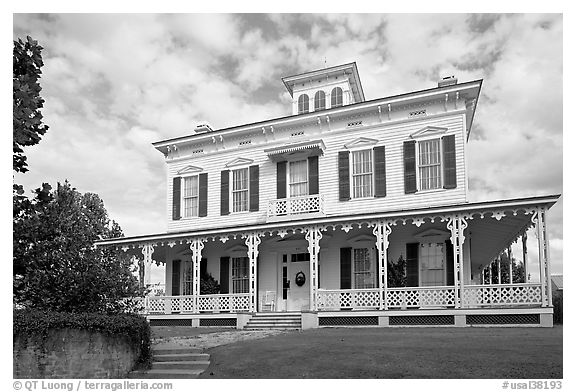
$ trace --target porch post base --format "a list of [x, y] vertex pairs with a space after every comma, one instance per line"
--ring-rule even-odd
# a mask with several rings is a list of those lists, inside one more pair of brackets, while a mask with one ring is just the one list
[[466, 321], [466, 315], [454, 315], [454, 326], [457, 327], [465, 327], [467, 326]]
[[318, 313], [316, 312], [307, 312], [303, 311], [301, 315], [301, 322], [302, 330], [313, 329], [319, 328]]
[[191, 321], [191, 326], [196, 328], [200, 326], [200, 319], [198, 318], [192, 318]]
[[542, 313], [544, 314], [540, 314], [540, 326], [543, 327], [552, 328], [553, 326], [553, 314], [551, 313]]
[[244, 328], [249, 321], [251, 319], [252, 315], [251, 313], [238, 313], [237, 315], [236, 328], [240, 330], [240, 329], [244, 329]]
[[378, 316], [378, 326], [383, 327], [389, 327], [389, 316]]

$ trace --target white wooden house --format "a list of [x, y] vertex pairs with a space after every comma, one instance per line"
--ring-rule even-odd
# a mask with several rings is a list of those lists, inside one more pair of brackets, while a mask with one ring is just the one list
[[[558, 200], [559, 195], [480, 202], [468, 202], [467, 149], [482, 80], [460, 83], [453, 77], [445, 78], [432, 88], [366, 101], [355, 62], [283, 78], [284, 83], [292, 98], [292, 115], [218, 130], [203, 123], [193, 134], [152, 144], [165, 156], [167, 172], [167, 229], [165, 233], [101, 241], [96, 245], [121, 248], [144, 259], [147, 268], [154, 262], [166, 267], [166, 295], [148, 297], [142, 300], [150, 322], [177, 325], [226, 325], [244, 327], [275, 324], [270, 316], [263, 325], [257, 322], [273, 313], [276, 325], [293, 325], [305, 328], [339, 325], [529, 325], [552, 326], [552, 312], [549, 252], [546, 227], [546, 211]], [[535, 226], [539, 245], [540, 280], [534, 283], [516, 282], [485, 284], [482, 279], [484, 267], [530, 228]], [[401, 288], [388, 285], [388, 263], [396, 264], [400, 258], [406, 261], [406, 282]], [[220, 294], [200, 293], [200, 274], [211, 274], [220, 284]]]

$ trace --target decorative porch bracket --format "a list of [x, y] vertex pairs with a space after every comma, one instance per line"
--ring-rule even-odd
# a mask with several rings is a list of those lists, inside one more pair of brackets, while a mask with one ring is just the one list
[[551, 280], [549, 258], [549, 247], [546, 224], [546, 209], [543, 207], [539, 207], [532, 216], [531, 220], [536, 226], [536, 232], [538, 240], [539, 254], [540, 277], [542, 297], [542, 307], [552, 306]]
[[318, 279], [318, 257], [320, 249], [320, 241], [322, 238], [321, 228], [318, 226], [313, 226], [306, 229], [305, 239], [308, 241], [308, 251], [310, 255], [310, 284], [309, 282], [310, 290], [310, 310], [314, 311], [318, 311], [317, 300], [317, 293], [319, 284]]
[[463, 279], [464, 276], [463, 271], [463, 244], [465, 239], [464, 232], [468, 225], [466, 219], [460, 215], [456, 214], [451, 216], [448, 221], [447, 226], [451, 233], [451, 241], [453, 246], [454, 262], [455, 308], [462, 308]]
[[198, 302], [198, 297], [200, 294], [200, 267], [202, 255], [202, 251], [204, 247], [204, 241], [200, 238], [194, 238], [190, 243], [190, 249], [192, 253], [192, 271], [193, 283], [192, 287], [193, 303], [193, 313], [199, 313]]
[[257, 275], [256, 277], [257, 271], [256, 264], [259, 251], [258, 252], [258, 247], [261, 242], [260, 234], [254, 232], [247, 235], [245, 242], [248, 248], [249, 268], [249, 276], [250, 280], [249, 283], [250, 305], [250, 312], [256, 312], [257, 306], [257, 294], [256, 289]]
[[144, 259], [144, 287], [148, 287], [151, 283], [151, 273], [152, 259], [152, 255], [154, 251], [154, 246], [151, 244], [144, 244], [142, 248], [142, 252]]
[[389, 244], [388, 238], [391, 232], [390, 222], [378, 221], [373, 229], [373, 233], [376, 237], [376, 246], [378, 251], [379, 273], [379, 295], [380, 299], [379, 308], [380, 310], [388, 308], [386, 300], [387, 282], [387, 266], [388, 262], [387, 257], [387, 251]]

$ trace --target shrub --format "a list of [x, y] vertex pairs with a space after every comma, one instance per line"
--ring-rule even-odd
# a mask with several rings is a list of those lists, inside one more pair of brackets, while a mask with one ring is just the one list
[[104, 333], [114, 336], [124, 336], [131, 346], [139, 349], [140, 355], [137, 361], [136, 367], [149, 367], [152, 360], [150, 326], [144, 317], [133, 314], [119, 314], [111, 315], [92, 313], [69, 313], [22, 309], [13, 311], [13, 337], [19, 336], [24, 343], [30, 338], [37, 340], [40, 344], [47, 339], [49, 329], [74, 329]]

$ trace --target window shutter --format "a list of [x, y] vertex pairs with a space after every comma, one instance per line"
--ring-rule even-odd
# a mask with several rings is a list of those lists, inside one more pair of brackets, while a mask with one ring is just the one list
[[318, 156], [312, 156], [308, 158], [308, 170], [309, 192], [310, 195], [315, 195], [319, 194], [319, 165]]
[[386, 175], [385, 152], [385, 146], [379, 146], [374, 148], [374, 162], [375, 184], [375, 190], [374, 197], [386, 197]]
[[230, 174], [229, 176], [230, 170], [222, 170], [221, 173], [221, 215], [229, 215], [229, 180]]
[[201, 173], [199, 176], [199, 216], [202, 217], [207, 216], [207, 204], [208, 182], [208, 173]]
[[224, 257], [220, 257], [220, 293], [223, 294], [228, 294], [229, 292], [229, 287], [230, 259], [229, 255]]
[[207, 262], [208, 262], [207, 258], [201, 258], [200, 267], [200, 276], [203, 276], [207, 274]]
[[350, 176], [349, 157], [350, 151], [340, 151], [338, 154], [339, 185], [339, 201], [345, 201], [350, 200]]
[[406, 243], [406, 287], [417, 287], [419, 284], [419, 270], [418, 261], [419, 243]]
[[173, 260], [172, 263], [172, 287], [171, 294], [172, 296], [176, 296], [180, 295], [180, 277], [181, 261], [179, 260]]
[[450, 240], [446, 240], [445, 244], [446, 250], [446, 285], [454, 285], [454, 255], [452, 242]]
[[181, 177], [174, 177], [173, 180], [173, 215], [172, 219], [177, 220], [181, 219], [181, 209], [180, 205], [181, 199]]
[[286, 180], [287, 162], [285, 161], [280, 161], [282, 162], [277, 162], [277, 199], [281, 199], [286, 198]]
[[249, 167], [249, 211], [259, 211], [259, 165], [254, 165]]
[[351, 284], [352, 262], [351, 258], [352, 254], [352, 248], [349, 247], [345, 248], [340, 248], [340, 289], [351, 289]]
[[456, 171], [456, 164], [455, 141], [455, 135], [450, 135], [442, 137], [443, 149], [444, 182], [444, 188], [449, 189], [456, 188], [457, 184]]
[[415, 193], [417, 191], [416, 176], [416, 157], [415, 153], [416, 147], [416, 141], [404, 141], [404, 178], [405, 194]]

